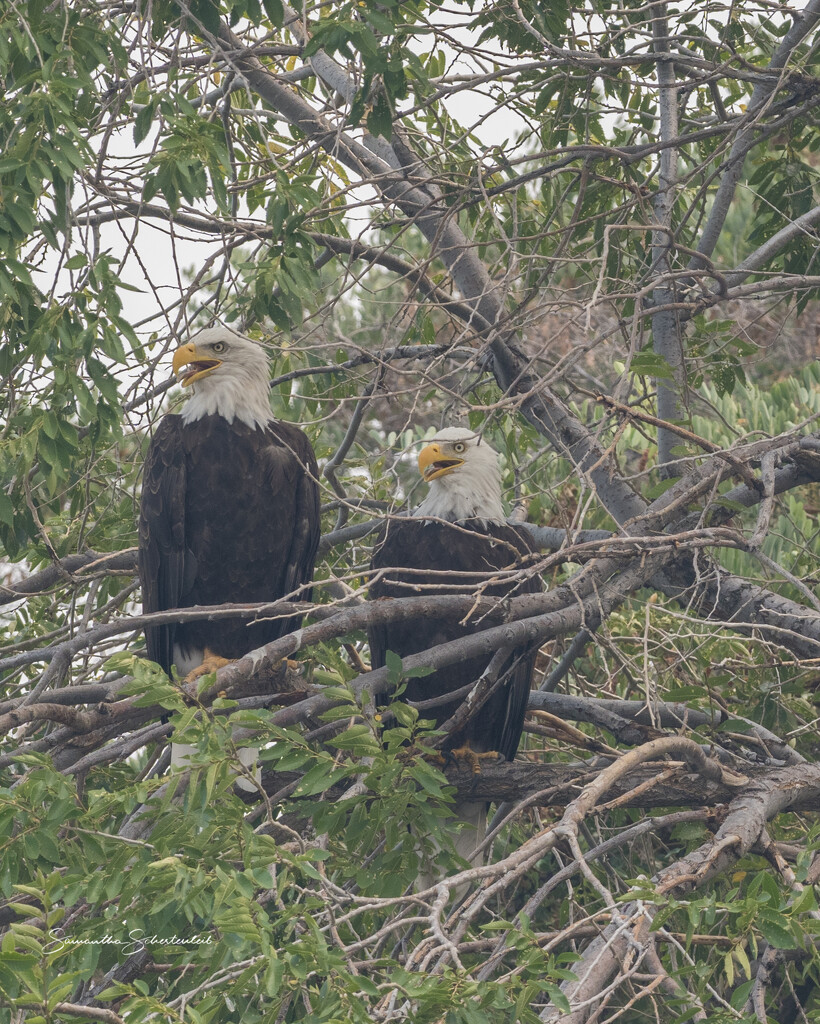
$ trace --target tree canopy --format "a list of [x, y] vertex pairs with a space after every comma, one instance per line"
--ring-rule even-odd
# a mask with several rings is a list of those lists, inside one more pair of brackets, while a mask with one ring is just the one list
[[[790, 5], [762, 0], [325, 2], [293, 9], [279, 0], [36, 1], [0, 4], [0, 318], [5, 399], [0, 417], [0, 669], [0, 1023], [76, 1021], [260, 1022], [707, 1021], [820, 1020], [818, 765], [820, 374], [816, 362], [820, 0]], [[271, 407], [310, 434], [322, 469], [323, 531], [314, 597], [302, 629], [188, 687], [145, 660], [134, 547], [143, 455], [157, 421], [180, 401], [170, 374], [170, 352], [214, 319], [265, 343], [272, 357]], [[380, 524], [419, 502], [416, 445], [441, 424], [470, 425], [500, 452], [511, 516], [537, 539], [545, 591], [498, 601], [476, 592], [366, 603], [368, 557]], [[523, 642], [540, 650], [524, 742], [515, 763], [486, 766], [478, 776], [422, 756], [443, 741], [420, 709], [399, 700], [408, 675]], [[483, 632], [370, 672], [365, 628], [393, 617], [481, 619]], [[495, 812], [486, 866], [469, 867], [451, 849], [454, 795], [492, 801]], [[230, 765], [238, 738], [260, 743], [265, 773], [258, 793], [241, 797]], [[195, 771], [168, 774], [171, 732], [198, 745]], [[419, 863], [433, 858], [439, 883], [418, 892]], [[292, 611], [290, 606], [245, 608], [248, 617]]]

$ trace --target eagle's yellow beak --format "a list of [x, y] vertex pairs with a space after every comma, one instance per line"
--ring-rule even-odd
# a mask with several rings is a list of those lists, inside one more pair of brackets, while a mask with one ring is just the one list
[[420, 453], [418, 459], [419, 472], [427, 482], [452, 472], [465, 462], [459, 458], [446, 456], [442, 451], [439, 444], [433, 443], [425, 447]]
[[[173, 372], [180, 380], [182, 386], [186, 387], [207, 375], [220, 365], [222, 361], [211, 356], [203, 356], [192, 341], [181, 346], [175, 351], [172, 364]], [[191, 367], [186, 371], [180, 376], [180, 371], [185, 367]]]

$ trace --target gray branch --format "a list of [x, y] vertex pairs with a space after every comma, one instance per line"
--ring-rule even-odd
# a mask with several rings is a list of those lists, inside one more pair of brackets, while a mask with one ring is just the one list
[[[710, 257], [714, 251], [723, 228], [737, 185], [742, 173], [744, 157], [755, 143], [755, 126], [753, 120], [751, 125], [738, 134], [723, 169], [719, 186], [706, 224], [697, 247], [698, 253]], [[792, 12], [793, 23], [774, 53], [768, 67], [770, 72], [782, 72], [794, 50], [815, 25], [820, 17], [820, 0], [811, 0], [801, 13]], [[759, 113], [781, 83], [779, 78], [760, 81], [756, 84], [746, 114], [752, 119]], [[694, 255], [689, 265], [693, 269], [701, 268], [705, 262]]]
[[[673, 303], [675, 298], [673, 289], [668, 282], [671, 269], [670, 257], [674, 236], [671, 228], [677, 178], [677, 149], [670, 145], [661, 152], [658, 187], [653, 203], [656, 225], [652, 234], [652, 262], [651, 273], [656, 282], [653, 292], [653, 306], [664, 307]], [[685, 385], [685, 372], [679, 322], [674, 311], [663, 310], [652, 313], [653, 351], [672, 368], [673, 381], [658, 378], [656, 382], [658, 415], [661, 420], [677, 422], [683, 415], [682, 397]], [[669, 143], [678, 136], [677, 95], [674, 62], [669, 53], [669, 33], [665, 7], [658, 4], [653, 13], [653, 44], [656, 55], [659, 93], [658, 102], [661, 142]], [[658, 430], [658, 459], [661, 475], [665, 477], [676, 475], [672, 450], [678, 439], [668, 430], [660, 426]]]

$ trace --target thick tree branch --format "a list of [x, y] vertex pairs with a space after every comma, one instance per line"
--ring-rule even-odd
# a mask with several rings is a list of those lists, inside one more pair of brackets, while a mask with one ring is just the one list
[[[602, 765], [554, 764], [533, 764], [520, 761], [494, 763], [484, 760], [479, 774], [458, 763], [446, 766], [443, 770], [448, 782], [456, 788], [455, 798], [458, 802], [475, 800], [525, 802], [544, 807], [565, 807], [578, 798], [580, 791], [601, 773]], [[718, 779], [711, 780], [691, 771], [684, 761], [658, 761], [639, 765], [616, 776], [606, 789], [608, 802], [618, 800], [618, 806], [636, 809], [656, 809], [662, 807], [709, 808], [732, 802], [738, 795], [738, 786], [726, 784]], [[759, 785], [780, 786], [783, 770], [744, 765], [743, 772], [748, 778], [750, 788]], [[270, 795], [302, 777], [299, 773], [267, 772], [263, 773], [264, 787]], [[810, 811], [818, 805], [820, 781], [807, 786], [796, 795], [792, 809]], [[341, 783], [327, 792], [329, 800], [340, 796], [347, 783]], [[671, 767], [671, 774], [668, 778], [663, 772]], [[807, 766], [816, 775], [815, 766]]]

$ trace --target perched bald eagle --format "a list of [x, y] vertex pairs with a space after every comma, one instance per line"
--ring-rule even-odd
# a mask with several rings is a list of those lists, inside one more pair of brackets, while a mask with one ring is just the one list
[[[371, 569], [380, 572], [369, 588], [370, 599], [476, 592], [492, 598], [543, 590], [538, 576], [492, 582], [500, 570], [509, 570], [536, 551], [526, 532], [505, 521], [497, 453], [471, 430], [450, 427], [442, 430], [418, 455], [419, 472], [430, 485], [429, 494], [410, 517], [391, 519], [372, 558]], [[495, 750], [511, 761], [518, 749], [534, 667], [536, 651], [512, 650], [502, 670], [502, 684], [462, 730], [449, 737], [443, 749], [454, 753], [468, 746], [476, 754]], [[481, 630], [483, 623], [474, 621], [466, 623], [429, 617], [419, 620], [372, 627], [368, 632], [373, 669], [384, 665], [387, 650], [404, 657]], [[460, 689], [477, 681], [489, 664], [490, 656], [481, 654], [423, 677], [410, 679], [403, 696], [410, 701], [425, 701]], [[469, 802], [455, 806], [455, 816], [468, 823], [456, 842], [456, 850], [468, 861], [482, 840], [486, 829], [486, 803]], [[421, 715], [441, 725], [450, 718], [465, 698], [461, 696]]]
[[[145, 462], [139, 523], [139, 568], [144, 612], [235, 602], [269, 602], [289, 596], [311, 582], [320, 529], [317, 466], [312, 446], [300, 427], [274, 419], [269, 404], [269, 368], [266, 353], [258, 344], [221, 325], [204, 330], [174, 353], [173, 368], [183, 386], [194, 391], [180, 414], [164, 415], [152, 439]], [[278, 618], [254, 622], [238, 618], [152, 626], [146, 628], [147, 656], [170, 674], [172, 664], [183, 677], [200, 667], [209, 671], [299, 627], [299, 620]], [[310, 597], [302, 590], [298, 599]]]

